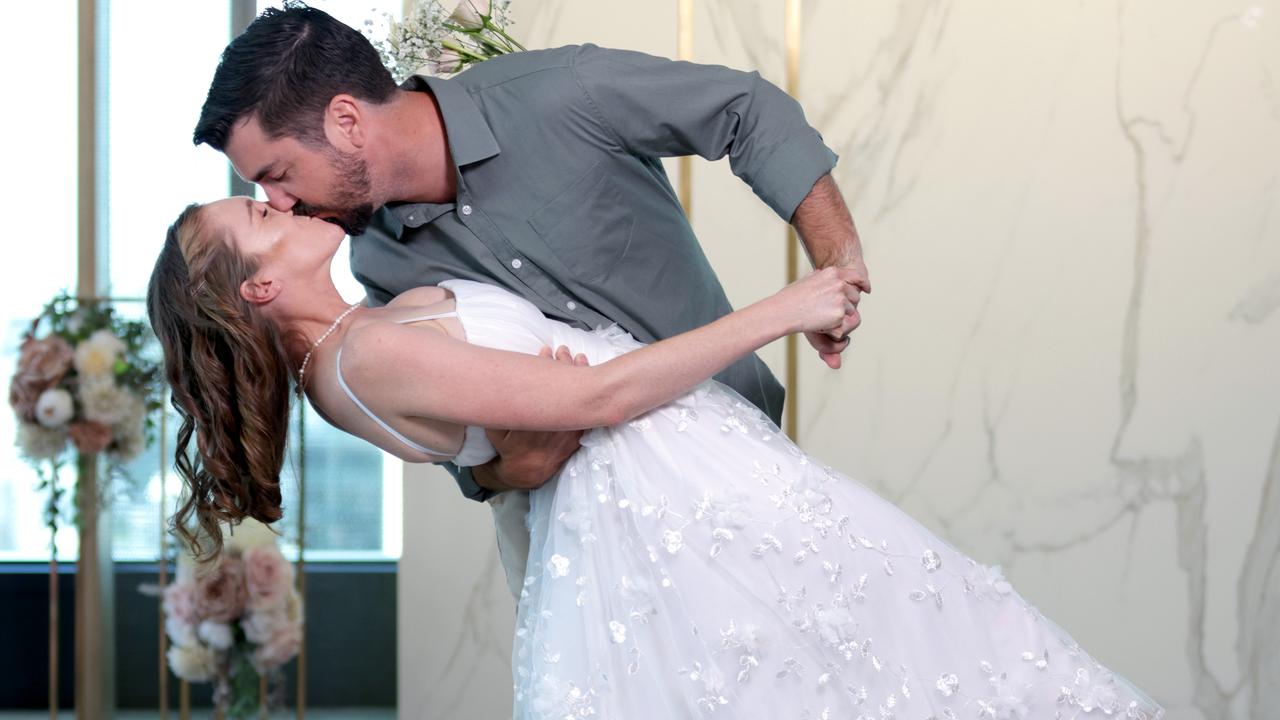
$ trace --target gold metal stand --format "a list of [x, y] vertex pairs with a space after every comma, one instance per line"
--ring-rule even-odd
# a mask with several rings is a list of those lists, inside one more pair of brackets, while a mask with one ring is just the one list
[[[784, 410], [784, 430], [794, 443], [799, 444], [798, 425], [798, 360], [799, 336], [790, 333], [785, 340], [785, 376], [784, 383], [786, 394]], [[784, 41], [786, 68], [786, 91], [798, 100], [801, 0], [785, 0]], [[794, 226], [788, 224], [786, 231], [786, 283], [790, 284], [798, 280], [799, 268], [799, 242]]]

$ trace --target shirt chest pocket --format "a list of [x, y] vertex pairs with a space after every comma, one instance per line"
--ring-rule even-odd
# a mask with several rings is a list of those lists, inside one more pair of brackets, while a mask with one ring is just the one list
[[626, 253], [634, 234], [636, 219], [625, 198], [603, 163], [598, 162], [585, 173], [574, 180], [548, 203], [528, 217], [529, 224], [557, 258], [582, 282], [600, 281], [610, 275]]

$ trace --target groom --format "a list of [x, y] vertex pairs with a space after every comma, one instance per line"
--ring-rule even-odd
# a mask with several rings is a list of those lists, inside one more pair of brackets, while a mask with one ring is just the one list
[[[194, 141], [224, 152], [240, 176], [262, 186], [272, 207], [337, 222], [353, 236], [351, 266], [373, 303], [385, 303], [401, 291], [455, 277], [496, 283], [527, 299], [548, 315], [586, 329], [616, 322], [640, 341], [650, 342], [709, 322], [732, 309], [676, 198], [659, 158], [695, 154], [712, 160], [728, 155], [731, 167], [776, 214], [794, 224], [814, 265], [854, 267], [862, 292], [871, 292], [858, 236], [830, 172], [836, 159], [790, 97], [755, 74], [587, 45], [518, 53], [488, 60], [450, 79], [416, 76], [397, 88], [365, 36], [313, 7], [290, 5], [266, 11], [224, 50], [194, 133]], [[525, 572], [527, 493], [502, 493], [539, 487], [578, 447], [579, 433], [487, 431], [498, 458], [474, 469], [447, 465], [467, 498], [492, 501], [507, 578], [517, 594]], [[752, 354], [717, 376], [779, 423], [784, 390], [761, 360]], [[834, 369], [861, 319], [855, 307], [837, 332], [806, 335], [823, 360]]]

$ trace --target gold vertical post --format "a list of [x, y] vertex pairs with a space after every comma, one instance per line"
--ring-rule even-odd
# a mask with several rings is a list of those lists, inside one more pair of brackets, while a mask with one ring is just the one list
[[[785, 0], [784, 39], [786, 91], [794, 98], [799, 97], [799, 67], [801, 4], [800, 0]], [[786, 402], [784, 409], [784, 430], [793, 442], [799, 443], [798, 428], [798, 335], [790, 334], [785, 339], [785, 379]], [[786, 231], [786, 282], [790, 284], [798, 279], [798, 239], [794, 226], [788, 224]]]
[[96, 130], [96, 73], [95, 66], [97, 51], [96, 19], [97, 9], [95, 0], [78, 0], [78, 66], [77, 163], [78, 192], [77, 197], [77, 293], [80, 298], [91, 298], [97, 296], [97, 245], [96, 198], [95, 191], [97, 175]]
[[100, 492], [99, 460], [97, 454], [77, 454], [77, 502], [80, 536], [75, 585], [75, 712], [77, 720], [102, 720], [112, 717], [114, 705], [114, 681], [111, 634], [113, 581], [109, 542], [108, 514], [100, 511], [98, 500]]
[[[298, 547], [297, 588], [305, 608], [305, 518], [306, 462], [305, 401], [299, 403], [298, 422], [298, 451], [299, 455], [298, 470]], [[296, 716], [298, 720], [304, 720], [306, 701], [306, 627], [304, 623], [298, 655], [296, 699]]]
[[[677, 60], [691, 61], [693, 57], [693, 0], [677, 0]], [[692, 156], [683, 156], [678, 159], [679, 199], [687, 218], [692, 219]]]
[[166, 531], [167, 463], [167, 404], [162, 396], [158, 426], [159, 444], [159, 477], [160, 483], [159, 516], [159, 544], [158, 583], [161, 592], [158, 613], [158, 628], [159, 632], [158, 651], [159, 712], [160, 720], [167, 720], [169, 700], [168, 695], [167, 641], [163, 603], [164, 591], [168, 584], [167, 567], [167, 535]]
[[190, 686], [188, 680], [181, 680], [179, 688], [179, 712], [180, 720], [190, 720]]
[[[101, 720], [112, 716], [114, 709], [114, 688], [113, 585], [108, 514], [99, 510], [99, 480], [97, 455], [77, 455], [77, 489], [74, 500], [79, 512], [79, 554], [76, 564], [74, 603], [74, 707], [77, 720]], [[105, 189], [99, 186], [99, 136], [106, 130], [98, 111], [99, 79], [106, 74], [106, 34], [100, 31], [107, 9], [95, 0], [77, 0], [77, 292], [80, 298], [96, 298], [100, 292], [99, 279], [105, 266], [99, 235], [104, 205], [99, 202]]]

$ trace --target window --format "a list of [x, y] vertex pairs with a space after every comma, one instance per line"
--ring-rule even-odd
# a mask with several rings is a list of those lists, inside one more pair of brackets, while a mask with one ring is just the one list
[[[233, 6], [246, 0], [194, 4], [183, 11], [181, 32], [165, 31], [167, 20], [150, 4], [100, 2], [107, 34], [105, 87], [99, 89], [99, 123], [106, 122], [98, 183], [106, 238], [99, 276], [105, 276], [123, 314], [140, 317], [145, 313], [141, 300], [166, 229], [186, 204], [226, 197], [230, 184], [230, 165], [215, 150], [192, 146], [191, 135], [221, 51], [229, 40]], [[40, 71], [11, 77], [20, 96], [42, 98], [40, 122], [24, 123], [25, 142], [11, 143], [10, 153], [31, 191], [10, 225], [18, 230], [11, 242], [32, 244], [39, 249], [31, 263], [7, 263], [1, 272], [7, 321], [0, 361], [11, 373], [21, 332], [47, 299], [76, 283], [76, 4], [55, 2], [47, 7], [21, 3], [6, 13], [12, 27], [63, 27], [60, 33], [17, 33], [0, 51], [8, 68], [40, 63]], [[397, 559], [400, 552], [400, 461], [330, 427], [313, 413], [306, 413], [307, 555], [313, 559]], [[129, 465], [112, 513], [113, 555], [117, 560], [154, 560], [159, 549], [161, 463], [171, 464], [176, 418], [168, 417], [164, 459], [158, 443]], [[6, 442], [0, 452], [0, 560], [44, 560], [49, 555], [42, 513], [45, 494], [36, 490], [36, 475]], [[286, 517], [280, 522], [286, 552], [297, 552], [297, 407], [291, 429], [294, 443], [282, 479]], [[315, 1], [311, 3], [357, 28], [383, 10], [399, 15], [399, 0]], [[353, 301], [364, 295], [349, 273], [345, 244], [334, 263], [334, 277], [343, 296]], [[63, 528], [58, 537], [58, 559], [75, 560], [77, 540], [75, 528]], [[181, 485], [176, 475], [168, 472], [166, 515], [171, 514]], [[0, 437], [14, 438], [13, 414], [1, 412]], [[65, 471], [63, 485], [72, 483], [73, 472]]]
[[[6, 383], [15, 366], [20, 337], [45, 302], [62, 289], [74, 289], [76, 280], [77, 186], [77, 47], [75, 2], [19, 3], [4, 6], [3, 15], [6, 26], [14, 29], [0, 45], [0, 65], [7, 68], [25, 68], [29, 71], [6, 73], [6, 85], [16, 98], [40, 98], [22, 112], [5, 116], [6, 154], [14, 182], [7, 187], [12, 201], [6, 220], [7, 261], [0, 264], [0, 300], [4, 308], [0, 325], [0, 363]], [[17, 424], [7, 406], [0, 414], [0, 532], [0, 560], [48, 557], [49, 537], [43, 522], [44, 494], [36, 492], [37, 474], [18, 457], [13, 442]], [[63, 557], [76, 546], [76, 534], [63, 531], [57, 540]]]

